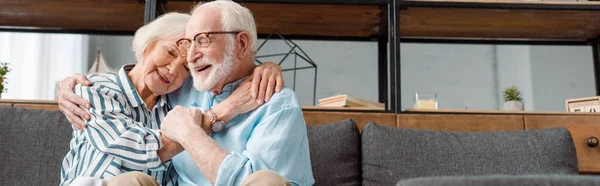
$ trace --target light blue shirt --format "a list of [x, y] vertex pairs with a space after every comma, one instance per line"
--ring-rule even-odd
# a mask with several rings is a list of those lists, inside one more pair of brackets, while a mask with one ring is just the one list
[[[233, 186], [241, 185], [247, 176], [259, 170], [271, 170], [277, 172], [295, 185], [314, 185], [311, 165], [306, 126], [302, 111], [295, 93], [290, 89], [286, 87], [279, 93], [274, 94], [270, 101], [250, 112], [239, 115], [229, 121], [223, 131], [210, 135], [222, 148], [230, 153], [220, 165], [215, 185]], [[211, 92], [198, 91], [193, 87], [191, 77], [179, 90], [169, 95], [170, 104], [173, 106], [177, 105], [200, 108], [203, 112], [224, 100], [232, 93], [245, 78], [233, 83], [224, 86], [222, 94], [216, 95]], [[211, 185], [210, 181], [206, 179], [187, 151], [185, 151], [174, 157], [172, 161], [179, 176], [178, 183], [183, 186], [188, 185]]]

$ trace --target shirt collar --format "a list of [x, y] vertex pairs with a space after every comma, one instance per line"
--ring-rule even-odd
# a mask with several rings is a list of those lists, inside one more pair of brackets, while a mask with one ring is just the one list
[[221, 101], [228, 97], [235, 89], [248, 78], [251, 76], [247, 76], [243, 78], [234, 82], [228, 84], [223, 87], [222, 92], [220, 95], [216, 95], [211, 91], [207, 91], [210, 96], [215, 96], [216, 98], [220, 98]]
[[[127, 99], [133, 107], [137, 107], [141, 105], [145, 105], [146, 104], [142, 101], [141, 97], [128, 76], [128, 72], [136, 65], [134, 64], [127, 64], [122, 67], [118, 72], [117, 76], [118, 76], [119, 85], [122, 90], [122, 91]], [[157, 102], [157, 106], [164, 107], [167, 103], [167, 96], [165, 95], [161, 95], [158, 100]]]

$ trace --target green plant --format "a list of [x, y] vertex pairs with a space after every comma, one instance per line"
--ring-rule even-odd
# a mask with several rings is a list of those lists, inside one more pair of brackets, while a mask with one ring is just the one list
[[511, 86], [510, 88], [506, 88], [503, 93], [503, 97], [505, 102], [512, 101], [518, 101], [522, 102], [522, 98], [521, 93], [517, 88], [516, 86]]
[[5, 83], [6, 78], [6, 74], [11, 71], [10, 70], [8, 67], [8, 63], [0, 63], [0, 94], [1, 94], [6, 90], [4, 86], [6, 82]]

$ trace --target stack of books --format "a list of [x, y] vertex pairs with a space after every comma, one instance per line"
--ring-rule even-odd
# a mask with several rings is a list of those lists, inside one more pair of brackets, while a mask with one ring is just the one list
[[318, 106], [325, 107], [345, 107], [360, 108], [358, 107], [377, 109], [385, 110], [385, 105], [382, 103], [368, 101], [352, 97], [349, 96], [344, 94], [345, 95], [338, 95], [326, 98], [320, 99], [319, 102]]

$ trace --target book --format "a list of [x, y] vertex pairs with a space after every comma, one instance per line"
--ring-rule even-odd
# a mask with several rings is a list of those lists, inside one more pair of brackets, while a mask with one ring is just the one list
[[318, 106], [329, 107], [372, 107], [385, 108], [385, 105], [382, 103], [374, 102], [360, 99], [349, 96], [345, 94], [340, 94], [342, 95], [337, 95], [330, 97], [324, 98], [319, 100], [319, 102]]

